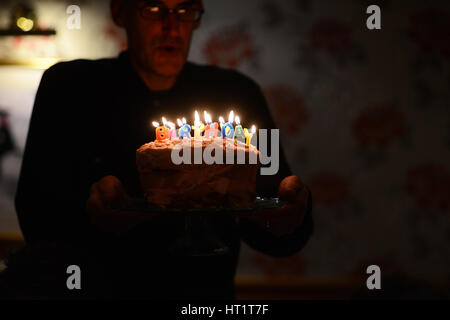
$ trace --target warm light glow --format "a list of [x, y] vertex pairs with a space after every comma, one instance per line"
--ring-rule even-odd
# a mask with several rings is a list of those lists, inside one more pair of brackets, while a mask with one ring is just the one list
[[236, 116], [235, 119], [236, 125], [240, 125], [240, 120], [239, 116]]
[[162, 117], [163, 125], [166, 126], [167, 126], [167, 122], [165, 118], [166, 117]]
[[179, 127], [182, 127], [183, 125], [182, 121], [179, 119], [177, 119], [177, 123]]
[[33, 20], [25, 18], [26, 17], [21, 17], [17, 19], [17, 23], [16, 23], [19, 28], [24, 31], [27, 32], [31, 30], [33, 28], [34, 24]]
[[229, 123], [233, 123], [234, 117], [234, 113], [232, 110], [229, 115], [228, 121]]
[[208, 114], [205, 110], [204, 112], [204, 119], [207, 124], [208, 122]]
[[251, 128], [251, 133], [254, 134], [256, 133], [256, 128], [254, 124]]
[[195, 111], [195, 118], [194, 125], [196, 126], [200, 126], [200, 119], [199, 115], [197, 111]]
[[172, 129], [176, 128], [175, 127], [175, 124], [171, 122], [167, 122], [167, 125]]
[[154, 127], [159, 127], [159, 123], [155, 121], [152, 122], [152, 123]]
[[219, 118], [219, 122], [222, 124], [225, 122], [223, 117], [221, 115]]
[[185, 118], [183, 116], [182, 120], [183, 124], [186, 124], [187, 122]]
[[60, 59], [53, 57], [36, 57], [25, 61], [13, 61], [13, 64], [17, 65], [18, 64], [22, 64], [28, 67], [33, 68], [44, 70], [48, 69], [50, 67], [59, 61], [60, 61]]
[[212, 123], [212, 119], [210, 114], [208, 114], [205, 110], [205, 122], [208, 124]]

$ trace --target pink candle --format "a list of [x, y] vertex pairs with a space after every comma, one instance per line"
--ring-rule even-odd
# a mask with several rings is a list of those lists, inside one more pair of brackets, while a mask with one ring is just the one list
[[175, 124], [171, 122], [169, 122], [167, 123], [170, 129], [170, 136], [169, 134], [170, 140], [173, 140], [177, 138], [177, 134]]
[[206, 125], [205, 130], [205, 137], [208, 138], [216, 138], [218, 134], [218, 123], [216, 122], [212, 123], [210, 123]]
[[212, 119], [210, 115], [205, 110], [204, 115], [206, 124], [205, 128], [205, 132], [204, 137], [207, 138], [216, 138], [218, 134], [218, 126], [217, 122], [212, 123]]

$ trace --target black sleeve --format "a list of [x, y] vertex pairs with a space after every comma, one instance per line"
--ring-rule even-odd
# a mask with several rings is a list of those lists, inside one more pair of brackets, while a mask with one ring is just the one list
[[[312, 207], [311, 193], [308, 202], [306, 215], [301, 225], [292, 233], [281, 237], [277, 237], [246, 219], [240, 219], [239, 226], [241, 233], [241, 238], [252, 248], [272, 256], [289, 256], [301, 250], [305, 245], [312, 234], [313, 230]], [[252, 113], [252, 117], [258, 121], [260, 128], [269, 129], [277, 129], [263, 94], [259, 86], [254, 82], [250, 80], [246, 86], [247, 100], [244, 104]], [[279, 185], [284, 178], [292, 174], [287, 161], [282, 145], [280, 140], [279, 155], [279, 169], [276, 175], [262, 175], [259, 173], [257, 177], [257, 195], [265, 197], [277, 197]], [[271, 150], [269, 146], [269, 154], [271, 154]], [[270, 147], [270, 139], [268, 144]]]
[[15, 204], [19, 222], [26, 242], [67, 240], [74, 241], [86, 235], [85, 229], [88, 225], [83, 204], [84, 196], [76, 182], [79, 171], [77, 156], [82, 152], [76, 142], [77, 128], [74, 124], [79, 119], [73, 102], [77, 93], [76, 84], [68, 72], [64, 67], [57, 65], [44, 72], [42, 77], [34, 103], [15, 200]]

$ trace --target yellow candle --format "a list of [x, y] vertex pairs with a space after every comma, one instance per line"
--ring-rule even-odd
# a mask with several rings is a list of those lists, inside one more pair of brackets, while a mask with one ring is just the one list
[[201, 137], [201, 133], [205, 130], [205, 126], [204, 125], [200, 120], [200, 119], [199, 115], [197, 111], [195, 111], [195, 117], [194, 126], [192, 126], [192, 128], [194, 131], [194, 138], [199, 138]]
[[256, 132], [256, 128], [254, 124], [251, 129], [251, 132], [248, 132], [247, 128], [244, 129], [244, 133], [246, 140], [246, 145], [249, 146], [250, 146], [251, 140], [253, 136]]

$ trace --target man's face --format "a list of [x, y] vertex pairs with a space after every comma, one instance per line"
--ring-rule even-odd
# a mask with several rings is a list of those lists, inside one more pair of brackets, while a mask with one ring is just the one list
[[166, 77], [172, 77], [178, 75], [187, 59], [193, 30], [198, 26], [198, 22], [193, 22], [179, 21], [174, 13], [167, 14], [160, 19], [153, 19], [148, 16], [154, 17], [155, 10], [161, 12], [161, 8], [183, 8], [191, 6], [201, 10], [201, 5], [198, 1], [176, 0], [146, 1], [138, 0], [130, 3], [126, 11], [126, 16], [124, 20], [124, 26], [127, 32], [129, 50], [135, 61], [143, 71], [152, 73]]

